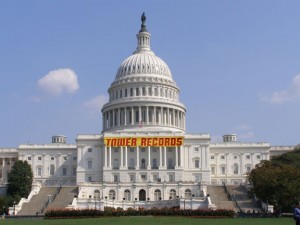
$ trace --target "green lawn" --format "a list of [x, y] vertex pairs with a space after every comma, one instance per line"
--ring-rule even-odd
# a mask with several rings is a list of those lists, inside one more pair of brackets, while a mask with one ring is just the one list
[[13, 224], [30, 225], [69, 225], [95, 225], [99, 224], [104, 225], [290, 225], [295, 224], [292, 218], [271, 218], [273, 219], [268, 218], [254, 219], [256, 218], [243, 219], [239, 218], [229, 219], [206, 219], [194, 218], [160, 217], [111, 217], [109, 218], [102, 218], [74, 219], [53, 219], [49, 220], [33, 219], [8, 219], [0, 221], [0, 225], [2, 224], [15, 225]]

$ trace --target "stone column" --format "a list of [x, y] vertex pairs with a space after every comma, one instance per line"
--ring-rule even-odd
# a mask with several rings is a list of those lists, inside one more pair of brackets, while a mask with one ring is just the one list
[[135, 124], [134, 123], [134, 107], [131, 107], [131, 125]]
[[136, 167], [136, 169], [139, 169], [139, 160], [140, 162], [139, 157], [139, 146], [136, 147], [137, 154]]
[[120, 167], [123, 168], [124, 167], [124, 163], [122, 162], [124, 162], [123, 155], [123, 146], [120, 147], [121, 155], [121, 160]]
[[125, 106], [124, 111], [124, 125], [127, 125], [127, 109]]
[[152, 147], [148, 146], [148, 168], [146, 169], [151, 169], [151, 154], [150, 151], [151, 153], [151, 148]]
[[128, 148], [129, 147], [125, 146], [125, 167], [128, 168]]
[[112, 151], [112, 147], [110, 145], [109, 147], [109, 167], [112, 167], [112, 161], [111, 157], [112, 153], [111, 155]]
[[166, 146], [164, 146], [164, 167], [167, 167], [167, 157]]
[[146, 124], [149, 124], [149, 108], [150, 107], [146, 106]]

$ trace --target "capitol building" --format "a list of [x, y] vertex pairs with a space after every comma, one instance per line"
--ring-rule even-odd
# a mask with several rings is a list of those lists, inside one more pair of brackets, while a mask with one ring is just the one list
[[[262, 160], [269, 160], [272, 156], [292, 150], [292, 147], [282, 147], [272, 146], [268, 143], [241, 143], [236, 134], [225, 134], [221, 143], [212, 143], [208, 133], [190, 134], [186, 129], [186, 107], [180, 100], [180, 90], [173, 77], [170, 69], [167, 64], [151, 50], [151, 35], [146, 26], [146, 18], [143, 13], [141, 27], [137, 35], [137, 46], [135, 51], [121, 63], [114, 78], [108, 90], [109, 100], [102, 108], [102, 134], [89, 134], [77, 135], [76, 144], [68, 144], [66, 136], [58, 135], [52, 137], [51, 143], [42, 145], [30, 144], [21, 144], [15, 149], [0, 149], [1, 181], [4, 186], [7, 180], [7, 174], [16, 160], [26, 161], [31, 165], [34, 176], [33, 188], [30, 198], [46, 187], [76, 187], [77, 191], [67, 208], [88, 208], [90, 203], [95, 201], [95, 207], [102, 209], [106, 206], [126, 208], [140, 206], [149, 207], [161, 205], [187, 207], [182, 205], [189, 201], [192, 208], [198, 208], [209, 207], [207, 200], [209, 186], [228, 185], [239, 185], [245, 183], [247, 174]], [[22, 209], [22, 204], [18, 203], [17, 211]]]

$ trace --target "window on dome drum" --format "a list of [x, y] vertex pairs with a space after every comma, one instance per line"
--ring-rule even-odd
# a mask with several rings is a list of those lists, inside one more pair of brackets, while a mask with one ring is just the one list
[[187, 200], [188, 199], [192, 197], [191, 192], [191, 190], [190, 189], [186, 189], [184, 194], [186, 195], [184, 196]]
[[109, 193], [109, 200], [115, 200], [115, 191], [114, 190], [110, 190]]
[[151, 108], [148, 112], [149, 115], [148, 116], [149, 123], [152, 123], [153, 121], [153, 117], [152, 119], [153, 115], [153, 112]]
[[145, 96], [146, 94], [146, 90], [144, 86], [142, 89], [142, 95]]
[[133, 88], [130, 88], [130, 95], [132, 98], [133, 94]]
[[129, 191], [128, 189], [124, 191], [124, 197], [125, 201], [131, 201], [131, 196], [130, 189]]
[[161, 191], [158, 189], [157, 188], [154, 192], [154, 200], [157, 201], [161, 200]]
[[140, 121], [144, 121], [142, 122], [146, 121], [146, 112], [143, 108], [142, 113], [142, 120]]
[[151, 96], [152, 96], [152, 88], [150, 86], [148, 89], [148, 95]]
[[169, 199], [176, 199], [176, 190], [172, 189], [171, 189], [169, 193]]
[[122, 88], [120, 91], [120, 98], [122, 98]]
[[140, 95], [140, 91], [139, 88], [136, 88], [136, 96], [139, 96]]
[[116, 91], [116, 99], [118, 99], [118, 91]]
[[155, 96], [158, 96], [158, 89], [156, 88], [154, 88]]
[[127, 97], [127, 89], [123, 90], [125, 91], [124, 96], [125, 97]]
[[139, 119], [139, 112], [137, 109], [135, 112], [135, 123], [139, 123], [140, 122]]

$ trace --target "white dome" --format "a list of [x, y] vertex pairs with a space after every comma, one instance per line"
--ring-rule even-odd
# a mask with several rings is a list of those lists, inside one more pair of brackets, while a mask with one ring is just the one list
[[123, 61], [118, 69], [116, 76], [116, 80], [128, 75], [138, 75], [145, 74], [149, 75], [153, 74], [154, 75], [159, 75], [172, 79], [172, 75], [170, 70], [166, 63], [160, 58], [155, 55], [152, 51], [139, 51], [129, 57]]

